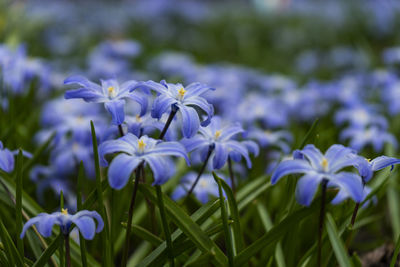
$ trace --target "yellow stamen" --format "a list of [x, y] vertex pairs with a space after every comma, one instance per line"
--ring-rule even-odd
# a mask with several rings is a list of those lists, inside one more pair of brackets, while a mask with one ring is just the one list
[[367, 161], [369, 164], [371, 161], [371, 159], [368, 158]]
[[221, 135], [222, 131], [221, 133], [221, 130], [217, 130], [215, 133], [215, 139], [218, 139]]
[[138, 143], [139, 151], [143, 152], [146, 146], [146, 145], [143, 140], [139, 140]]
[[324, 171], [327, 171], [328, 167], [328, 160], [325, 158], [324, 157], [321, 164]]
[[187, 91], [183, 88], [183, 87], [179, 89], [178, 93], [180, 98], [182, 99]]
[[136, 121], [139, 122], [141, 121], [141, 117], [138, 115], [136, 115]]
[[63, 209], [62, 207], [61, 212], [62, 214], [67, 215], [68, 215], [68, 209]]
[[116, 95], [115, 88], [112, 86], [111, 86], [107, 88], [108, 92], [108, 96], [111, 97], [115, 97]]

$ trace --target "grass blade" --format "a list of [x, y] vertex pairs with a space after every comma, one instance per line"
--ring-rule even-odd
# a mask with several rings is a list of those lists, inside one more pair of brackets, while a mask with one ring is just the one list
[[19, 149], [17, 159], [16, 172], [17, 170], [16, 177], [16, 202], [15, 206], [16, 212], [16, 232], [17, 238], [16, 236], [18, 250], [21, 257], [24, 257], [24, 246], [23, 241], [19, 236], [22, 231], [23, 224], [22, 217], [22, 198], [23, 176], [23, 154], [21, 149]]
[[353, 266], [350, 259], [349, 258], [347, 252], [338, 232], [336, 225], [332, 216], [329, 212], [326, 215], [326, 223], [325, 223], [329, 239], [331, 243], [334, 252], [338, 261], [340, 267], [341, 266]]
[[111, 242], [109, 242], [109, 231], [108, 218], [106, 210], [104, 205], [102, 181], [100, 168], [98, 151], [97, 138], [93, 121], [90, 121], [92, 137], [93, 152], [95, 164], [96, 186], [98, 208], [105, 224], [104, 231], [101, 235], [103, 240], [102, 245], [103, 243], [103, 249], [105, 260], [106, 266], [112, 266], [111, 253]]
[[228, 223], [228, 216], [227, 214], [225, 200], [221, 184], [221, 179], [217, 177], [215, 173], [213, 171], [213, 175], [215, 180], [218, 185], [220, 203], [221, 213], [222, 222], [223, 222], [225, 241], [225, 245], [227, 250], [229, 266], [233, 266], [234, 254], [234, 247]]
[[51, 243], [48, 247], [42, 254], [38, 260], [36, 261], [32, 267], [36, 267], [43, 266], [48, 262], [51, 256], [55, 253], [57, 249], [63, 242], [63, 237], [60, 233]]
[[[174, 222], [196, 245], [201, 251], [211, 253], [214, 255], [214, 260], [216, 264], [226, 266], [228, 262], [226, 257], [217, 245], [201, 230], [200, 226], [193, 221], [177, 204], [168, 197], [164, 195], [164, 202], [166, 210], [168, 214]], [[143, 184], [139, 186], [139, 190], [145, 195], [153, 202], [156, 203], [155, 189], [148, 185]]]
[[220, 178], [214, 173], [213, 172], [214, 178], [214, 179], [218, 179], [220, 184], [227, 195], [230, 214], [231, 218], [233, 219], [233, 223], [232, 227], [233, 229], [236, 252], [238, 253], [243, 249], [244, 245], [243, 234], [241, 230], [239, 213], [236, 201], [233, 193], [231, 188], [230, 187], [224, 180]]
[[[83, 186], [84, 172], [84, 168], [83, 163], [81, 160], [79, 167], [77, 183], [78, 183], [77, 192], [77, 207], [78, 211], [82, 210], [82, 194]], [[83, 267], [87, 267], [86, 245], [85, 239], [83, 237], [81, 233], [79, 233], [80, 247], [82, 265]]]
[[235, 266], [242, 266], [248, 262], [251, 258], [261, 250], [268, 246], [275, 245], [294, 225], [299, 223], [305, 219], [312, 214], [314, 210], [315, 204], [310, 207], [302, 208], [294, 212], [288, 216], [277, 225], [273, 227], [270, 231], [260, 238], [253, 243], [235, 257]]
[[400, 247], [400, 234], [397, 240], [393, 254], [390, 265], [390, 267], [394, 267], [397, 261], [398, 255], [399, 255]]

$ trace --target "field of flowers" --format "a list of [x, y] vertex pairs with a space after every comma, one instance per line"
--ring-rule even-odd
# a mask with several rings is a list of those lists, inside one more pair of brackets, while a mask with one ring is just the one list
[[288, 266], [400, 266], [400, 183], [399, 179], [400, 87], [400, 3], [394, 0], [282, 0], [202, 1], [190, 0], [90, 1], [42, 0], [22, 1], [0, 0], [0, 266]]

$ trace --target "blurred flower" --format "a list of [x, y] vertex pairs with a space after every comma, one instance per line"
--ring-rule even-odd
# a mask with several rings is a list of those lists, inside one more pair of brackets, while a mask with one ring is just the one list
[[[50, 237], [52, 233], [52, 229], [55, 224], [60, 226], [61, 232], [65, 235], [69, 235], [71, 230], [72, 224], [75, 224], [84, 238], [91, 241], [94, 237], [95, 233], [98, 233], [102, 231], [104, 226], [104, 223], [100, 215], [95, 211], [91, 211], [83, 210], [79, 212], [74, 215], [68, 214], [68, 210], [63, 208], [61, 212], [55, 212], [51, 214], [45, 213], [41, 213], [37, 216], [30, 219], [24, 226], [22, 232], [20, 235], [21, 240], [25, 235], [27, 229], [33, 225], [35, 225], [42, 236], [46, 237]], [[97, 227], [96, 229], [95, 220], [97, 221]]]
[[[203, 204], [207, 203], [209, 199], [209, 196], [213, 196], [217, 197], [219, 196], [218, 185], [215, 181], [212, 174], [202, 174], [201, 178], [199, 181], [197, 186], [193, 189], [193, 193], [198, 200]], [[198, 174], [194, 172], [190, 172], [185, 175], [182, 179], [180, 183], [172, 194], [172, 199], [177, 200], [182, 198], [187, 195], [187, 193], [197, 178]], [[228, 183], [231, 182], [223, 176], [219, 174], [217, 175]]]
[[[210, 157], [213, 163], [213, 168], [218, 169], [222, 168], [228, 160], [228, 156], [232, 156], [232, 159], [236, 161], [240, 159], [242, 155], [245, 159], [249, 169], [252, 165], [249, 155], [249, 150], [248, 143], [242, 143], [232, 139], [236, 135], [245, 131], [242, 128], [238, 123], [231, 125], [222, 125], [221, 118], [215, 115], [212, 119], [210, 124], [206, 127], [201, 127], [198, 134], [192, 138], [187, 139], [187, 138], [182, 139], [181, 142], [186, 148], [188, 152], [195, 150], [199, 151], [201, 156], [201, 160], [204, 161], [210, 148], [212, 149], [212, 153]], [[257, 147], [250, 150], [253, 152], [258, 153], [258, 145], [254, 145]]]
[[[181, 84], [173, 84], [162, 81], [158, 83], [151, 81], [138, 83], [132, 90], [136, 88], [147, 88], [155, 91], [159, 94], [154, 101], [151, 113], [152, 117], [159, 119], [164, 113], [168, 112], [172, 105], [178, 108], [178, 112], [182, 117], [182, 132], [184, 137], [189, 138], [194, 136], [197, 132], [200, 126], [207, 126], [210, 122], [210, 120], [214, 112], [214, 109], [212, 105], [208, 103], [206, 99], [201, 96], [209, 90], [215, 90], [215, 89], [200, 83], [193, 83], [184, 88]], [[207, 119], [201, 122], [198, 113], [194, 107], [197, 107], [203, 110], [207, 115]]]
[[373, 148], [376, 152], [382, 151], [385, 143], [389, 143], [396, 148], [397, 146], [397, 141], [394, 136], [383, 129], [379, 127], [375, 126], [372, 126], [364, 128], [353, 128], [351, 127], [347, 128], [341, 132], [340, 137], [341, 140], [345, 140], [350, 139], [349, 146], [357, 151], [361, 151], [365, 147], [371, 143]]
[[131, 92], [137, 83], [136, 81], [127, 81], [120, 86], [116, 79], [101, 80], [101, 86], [92, 82], [81, 76], [71, 76], [64, 81], [64, 84], [77, 84], [83, 87], [79, 88], [80, 89], [68, 90], [65, 94], [65, 99], [77, 98], [81, 98], [87, 102], [104, 103], [105, 107], [112, 117], [113, 124], [117, 125], [121, 125], [124, 121], [125, 114], [124, 111], [125, 99], [130, 99], [135, 101], [142, 106], [141, 115], [145, 114], [147, 107], [147, 97], [137, 92]]
[[174, 156], [183, 157], [189, 165], [189, 160], [185, 149], [179, 142], [164, 142], [150, 138], [146, 136], [142, 136], [140, 139], [136, 136], [130, 133], [129, 133], [124, 136], [116, 140], [104, 141], [99, 147], [99, 153], [102, 165], [107, 166], [108, 164], [105, 158], [105, 155], [118, 152], [122, 152], [113, 159], [108, 170], [108, 178], [111, 187], [118, 190], [123, 188], [127, 183], [132, 172], [143, 162], [148, 164], [154, 175], [154, 185], [160, 185], [166, 182], [169, 177], [174, 173], [174, 165], [171, 161], [168, 156]]
[[[3, 146], [3, 144], [0, 140], [0, 170], [5, 171], [3, 172], [11, 173], [14, 169], [15, 159], [14, 161], [14, 156], [18, 154], [19, 153], [18, 150], [15, 150], [11, 151]], [[23, 156], [30, 158], [33, 156], [28, 152], [24, 151], [23, 151], [22, 150]]]
[[345, 107], [337, 111], [335, 115], [335, 121], [338, 125], [348, 122], [351, 127], [357, 128], [361, 128], [372, 125], [376, 125], [382, 128], [388, 128], [388, 123], [385, 117], [377, 113], [373, 106], [368, 105], [364, 104], [362, 105], [357, 105], [349, 107]]
[[246, 132], [246, 137], [249, 138], [254, 139], [263, 147], [276, 147], [280, 149], [283, 153], [289, 153], [290, 149], [290, 147], [288, 144], [292, 142], [293, 138], [290, 132], [283, 130], [276, 131], [262, 130], [256, 127], [252, 128]]
[[341, 145], [333, 145], [328, 149], [324, 155], [313, 145], [308, 145], [302, 150], [297, 150], [293, 153], [294, 159], [283, 161], [278, 165], [271, 177], [271, 183], [274, 184], [278, 182], [280, 178], [287, 175], [299, 173], [304, 174], [297, 183], [296, 194], [296, 198], [299, 203], [303, 205], [309, 206], [313, 198], [320, 183], [327, 180], [327, 187], [336, 187], [346, 192], [348, 197], [350, 197], [355, 201], [360, 203], [363, 199], [363, 183], [360, 175], [350, 172], [338, 172], [345, 167], [354, 166], [354, 162], [355, 152], [352, 150]]

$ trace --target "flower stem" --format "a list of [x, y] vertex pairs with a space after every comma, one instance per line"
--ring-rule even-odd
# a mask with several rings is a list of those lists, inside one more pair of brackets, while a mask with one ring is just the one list
[[130, 242], [131, 228], [132, 222], [132, 218], [137, 192], [138, 187], [140, 179], [141, 171], [143, 167], [143, 161], [136, 169], [135, 173], [136, 177], [135, 179], [133, 191], [129, 209], [128, 214], [128, 218], [126, 231], [125, 244], [123, 253], [122, 262], [121, 266], [126, 266], [127, 264], [129, 250]]
[[356, 203], [355, 208], [354, 208], [351, 220], [350, 227], [350, 232], [348, 237], [346, 241], [346, 247], [348, 250], [352, 237], [353, 233], [353, 229], [355, 222], [357, 214], [359, 209], [360, 203]]
[[192, 185], [188, 192], [187, 193], [184, 203], [188, 199], [191, 194], [196, 186], [207, 165], [212, 152], [214, 148], [213, 146], [210, 146], [205, 160], [195, 181]]
[[178, 108], [177, 106], [173, 104], [171, 107], [171, 111], [164, 127], [161, 133], [160, 134], [159, 139], [163, 139], [170, 125], [178, 110]]
[[228, 156], [228, 166], [230, 177], [232, 189], [234, 196], [236, 192], [236, 190], [234, 176], [232, 165], [232, 161], [230, 156]]
[[119, 133], [121, 137], [124, 136], [124, 132], [121, 124], [119, 124], [118, 127]]
[[71, 263], [70, 250], [70, 245], [69, 234], [65, 234], [67, 235], [64, 235], [65, 245], [65, 259], [66, 259], [65, 263], [65, 267], [71, 267]]
[[166, 240], [168, 251], [168, 256], [170, 260], [170, 266], [173, 267], [174, 265], [173, 245], [172, 244], [171, 236], [165, 211], [161, 186], [159, 185], [155, 185], [157, 196], [158, 203], [160, 214], [161, 219], [163, 227], [163, 229]]
[[321, 266], [322, 246], [322, 239], [323, 227], [325, 215], [325, 207], [326, 197], [327, 185], [328, 181], [327, 180], [323, 180], [321, 186], [322, 186], [321, 203], [319, 219], [318, 240], [318, 253], [317, 266]]

